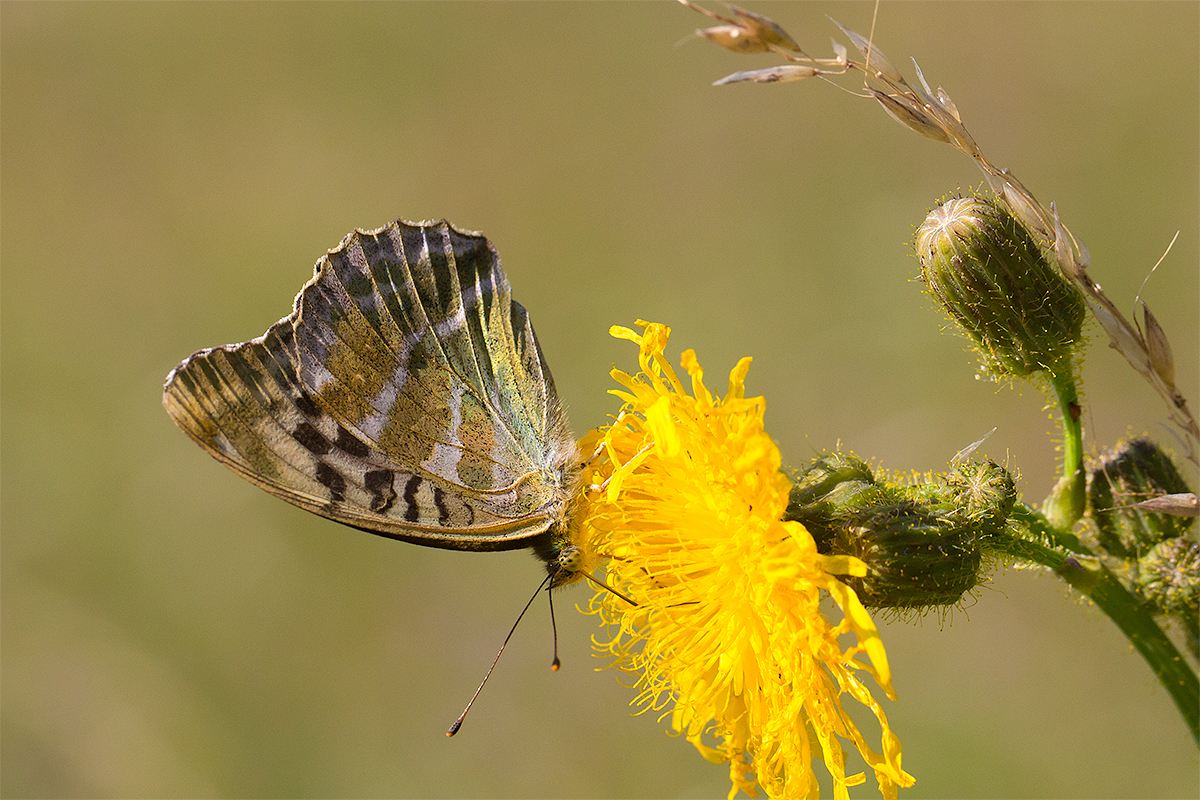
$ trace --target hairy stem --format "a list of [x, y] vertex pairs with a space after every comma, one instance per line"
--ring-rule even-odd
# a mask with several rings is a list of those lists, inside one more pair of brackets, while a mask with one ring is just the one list
[[1047, 519], [1056, 528], [1069, 530], [1083, 514], [1086, 498], [1085, 473], [1083, 467], [1082, 432], [1081, 424], [1082, 410], [1078, 402], [1078, 392], [1070, 362], [1065, 361], [1048, 370], [1049, 376], [1057, 397], [1062, 429], [1062, 471], [1061, 476], [1043, 505]]
[[[1200, 746], [1200, 682], [1175, 645], [1160, 628], [1147, 608], [1121, 584], [1115, 575], [1096, 559], [1085, 556], [1078, 558], [1069, 550], [1081, 555], [1084, 551], [1071, 533], [1065, 536], [1036, 511], [1023, 505], [1015, 509], [1012, 519], [1032, 537], [1001, 537], [994, 542], [996, 550], [1019, 560], [1049, 568], [1087, 597], [1116, 624], [1146, 661], [1172, 698], [1196, 742]], [[1040, 544], [1036, 539], [1054, 542], [1058, 547]]]

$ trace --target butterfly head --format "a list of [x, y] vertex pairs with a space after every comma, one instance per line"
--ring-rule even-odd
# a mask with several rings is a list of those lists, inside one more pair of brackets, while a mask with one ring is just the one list
[[568, 523], [552, 527], [543, 543], [533, 545], [536, 555], [544, 561], [550, 577], [550, 588], [555, 588], [575, 582], [583, 578], [589, 566], [589, 559], [584, 548], [575, 543], [576, 537], [572, 535], [577, 530]]
[[568, 544], [560, 550], [556, 558], [549, 566], [552, 571], [552, 586], [559, 586], [576, 581], [581, 577], [579, 573], [585, 565], [586, 561], [583, 549], [573, 544]]

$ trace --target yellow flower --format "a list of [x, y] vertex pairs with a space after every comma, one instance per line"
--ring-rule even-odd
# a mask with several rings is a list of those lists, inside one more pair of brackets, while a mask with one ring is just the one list
[[[591, 599], [591, 608], [607, 625], [612, 639], [595, 643], [600, 652], [614, 656], [614, 665], [637, 678], [636, 704], [662, 713], [709, 761], [731, 763], [731, 800], [739, 789], [756, 797], [756, 784], [772, 797], [818, 797], [819, 789], [811, 761], [821, 758], [833, 779], [837, 798], [848, 798], [848, 787], [865, 781], [863, 773], [846, 776], [843, 740], [852, 743], [872, 769], [884, 797], [895, 798], [898, 786], [912, 786], [913, 778], [901, 770], [901, 746], [860, 675], [867, 673], [894, 700], [886, 657], [877, 629], [854, 593], [836, 575], [865, 575], [865, 565], [850, 556], [822, 556], [802, 524], [781, 521], [790, 487], [776, 446], [763, 429], [764, 398], [744, 398], [744, 381], [751, 359], [745, 358], [731, 371], [728, 394], [719, 401], [703, 385], [703, 373], [692, 351], [684, 352], [681, 363], [690, 378], [690, 394], [663, 356], [669, 328], [639, 321], [643, 334], [615, 326], [610, 334], [639, 344], [641, 373], [634, 377], [614, 369], [624, 409], [611, 426], [594, 431], [583, 441], [584, 452], [601, 449], [590, 478], [604, 489], [592, 492], [581, 526], [587, 549], [607, 560], [608, 583], [637, 602], [636, 608], [604, 590]], [[882, 731], [882, 755], [873, 751], [841, 705], [843, 695], [855, 699], [873, 712]], [[822, 590], [834, 598], [845, 617], [834, 626], [819, 611]], [[854, 633], [854, 643], [844, 649], [838, 638]]]

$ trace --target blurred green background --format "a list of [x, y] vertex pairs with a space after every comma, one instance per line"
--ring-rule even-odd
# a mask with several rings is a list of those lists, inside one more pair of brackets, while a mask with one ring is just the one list
[[[28, 796], [724, 797], [728, 778], [650, 714], [630, 717], [631, 692], [589, 652], [594, 620], [568, 611], [587, 590], [560, 595], [561, 672], [553, 675], [547, 611], [535, 604], [458, 738], [444, 737], [542, 573], [529, 555], [444, 553], [376, 538], [303, 513], [235, 478], [174, 428], [159, 404], [164, 375], [194, 349], [253, 338], [286, 313], [315, 260], [353, 228], [440, 217], [486, 233], [498, 248], [518, 298], [530, 311], [579, 435], [615, 411], [609, 368], [636, 369], [635, 350], [606, 332], [641, 317], [673, 326], [672, 354], [694, 347], [715, 389], [741, 355], [754, 355], [747, 391], [768, 398], [767, 426], [792, 464], [838, 443], [890, 469], [934, 470], [995, 425], [983, 452], [1017, 470], [1030, 500], [1042, 498], [1053, 478], [1052, 423], [1037, 392], [974, 380], [974, 363], [914, 281], [911, 233], [937, 198], [981, 183], [968, 159], [900, 128], [871, 103], [824, 84], [709, 86], [726, 73], [775, 63], [680, 39], [706, 20], [674, 3], [7, 3], [0, 4], [0, 257], [2, 261], [2, 795]], [[1182, 390], [1198, 404], [1200, 7], [1193, 3], [902, 3], [880, 7], [875, 40], [908, 75], [914, 55], [932, 84], [945, 86], [992, 163], [1010, 167], [1090, 245], [1094, 276], [1125, 310], [1177, 229], [1180, 241], [1142, 294], [1172, 337]], [[918, 784], [901, 797], [1196, 797], [1197, 752], [1170, 700], [1112, 625], [1048, 575], [1008, 570], [950, 614], [882, 625], [900, 702], [884, 704]], [[1086, 439], [1094, 449], [1133, 431], [1170, 443], [1162, 402], [1098, 337], [1085, 365]], [[830, 16], [867, 35], [872, 3], [759, 3], [813, 54], [829, 53]]]

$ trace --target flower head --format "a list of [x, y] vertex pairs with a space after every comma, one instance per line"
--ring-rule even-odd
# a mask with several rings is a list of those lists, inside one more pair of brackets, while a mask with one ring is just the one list
[[[595, 464], [591, 477], [601, 489], [593, 493], [581, 525], [588, 549], [607, 559], [608, 583], [638, 603], [636, 607], [603, 590], [592, 600], [592, 608], [609, 627], [613, 637], [596, 645], [619, 669], [637, 677], [637, 705], [670, 715], [672, 724], [711, 761], [731, 763], [732, 798], [739, 789], [754, 797], [756, 784], [773, 797], [816, 797], [819, 793], [812, 760], [822, 758], [841, 798], [865, 776], [846, 776], [843, 743], [849, 741], [871, 767], [885, 798], [914, 782], [901, 768], [900, 744], [861, 677], [865, 672], [894, 699], [885, 652], [874, 624], [856, 596], [837, 575], [865, 575], [865, 565], [851, 556], [822, 556], [803, 524], [783, 521], [791, 484], [780, 468], [780, 453], [763, 428], [764, 399], [743, 396], [749, 357], [733, 368], [725, 398], [715, 398], [703, 384], [703, 373], [692, 350], [681, 356], [691, 386], [686, 386], [662, 356], [670, 331], [665, 326], [640, 322], [643, 334], [615, 326], [610, 333], [639, 345], [641, 372], [635, 377], [614, 369], [624, 407], [612, 425], [592, 432], [583, 443], [584, 453], [596, 448], [608, 456]], [[882, 754], [873, 751], [841, 705], [843, 695], [853, 698], [874, 713], [882, 731]], [[833, 625], [819, 611], [823, 592], [833, 597], [845, 618]]]

